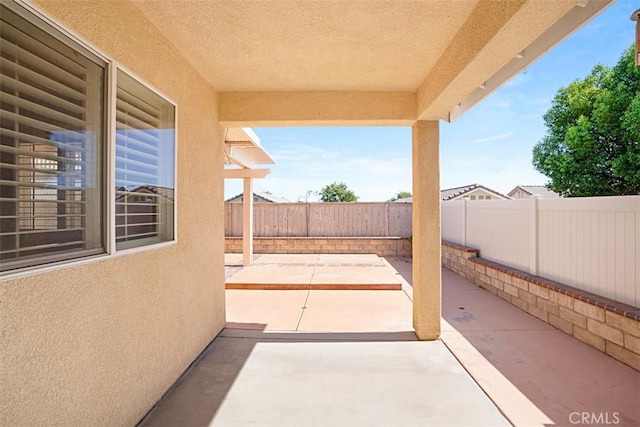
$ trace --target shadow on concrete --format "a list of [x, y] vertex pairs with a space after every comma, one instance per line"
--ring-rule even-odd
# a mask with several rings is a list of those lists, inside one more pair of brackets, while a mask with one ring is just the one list
[[265, 332], [266, 325], [257, 323], [233, 323], [229, 322], [223, 330], [205, 349], [160, 400], [138, 424], [139, 427], [162, 426], [187, 426], [202, 427], [209, 426], [236, 379], [257, 345], [279, 343], [300, 343], [395, 342], [418, 341], [413, 331], [399, 332], [364, 333], [289, 333]]
[[508, 422], [440, 341], [419, 342], [413, 332], [332, 333], [268, 332], [251, 329], [227, 329], [222, 331], [192, 366], [142, 421], [139, 426], [278, 426], [412, 426], [423, 425], [468, 427], [476, 425], [508, 427]]
[[[567, 426], [579, 424], [640, 426], [640, 373], [547, 324], [448, 270], [443, 268], [442, 293], [442, 340], [468, 371], [514, 425], [540, 425]], [[410, 284], [412, 278], [410, 258], [386, 258]]]
[[[234, 353], [234, 357], [221, 357], [215, 350], [219, 345], [219, 334], [201, 353], [191, 364], [179, 378], [137, 425], [137, 427], [160, 426], [208, 426], [235, 379], [253, 350], [254, 345], [250, 340], [238, 346]], [[241, 324], [237, 323], [230, 325], [255, 331], [264, 331], [266, 325], [255, 323]]]

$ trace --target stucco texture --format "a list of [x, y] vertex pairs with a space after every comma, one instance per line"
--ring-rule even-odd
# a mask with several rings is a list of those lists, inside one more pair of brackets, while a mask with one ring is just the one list
[[412, 277], [413, 299], [413, 325], [417, 336], [422, 340], [431, 340], [439, 338], [441, 330], [441, 285], [440, 246], [439, 242], [441, 234], [440, 223], [439, 146], [439, 123], [435, 121], [418, 121], [412, 127], [413, 202], [412, 217], [413, 242], [420, 242], [413, 245], [412, 251], [413, 265]]
[[217, 121], [217, 95], [211, 87], [139, 12], [130, 2], [113, 1], [42, 1], [38, 4], [54, 17], [176, 102], [178, 106], [178, 172], [177, 177], [178, 245], [133, 254], [102, 259], [79, 266], [68, 266], [43, 274], [34, 274], [0, 283], [0, 331], [2, 339], [0, 350], [0, 425], [135, 425], [224, 326], [224, 314], [222, 133]]

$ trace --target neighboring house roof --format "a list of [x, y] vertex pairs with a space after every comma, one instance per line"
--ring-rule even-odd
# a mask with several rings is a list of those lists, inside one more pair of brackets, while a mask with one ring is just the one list
[[516, 193], [518, 189], [522, 190], [530, 195], [536, 195], [542, 198], [560, 198], [560, 195], [544, 186], [540, 185], [521, 185], [516, 187], [508, 193], [510, 196]]
[[116, 190], [117, 195], [115, 200], [121, 199], [126, 196], [133, 195], [138, 195], [141, 193], [152, 194], [156, 194], [167, 199], [172, 200], [174, 199], [174, 189], [172, 188], [152, 185], [142, 185], [128, 191], [125, 187], [117, 187]]
[[393, 202], [395, 203], [412, 203], [413, 197], [405, 197], [407, 198], [403, 198], [397, 199]]
[[477, 189], [481, 189], [485, 191], [493, 194], [501, 198], [506, 199], [510, 199], [510, 197], [484, 186], [479, 184], [472, 184], [470, 185], [441, 190], [441, 200], [444, 201], [451, 200], [455, 198], [463, 195]]
[[[483, 186], [479, 184], [472, 184], [470, 185], [441, 190], [441, 201], [451, 200], [455, 198], [463, 195], [477, 189], [481, 189], [485, 191], [494, 194], [500, 198], [507, 199], [511, 198], [502, 194], [498, 192], [487, 187]], [[413, 199], [411, 196], [406, 198], [398, 199], [393, 202], [395, 203], [412, 203]]]
[[[254, 192], [253, 195], [258, 198], [261, 202], [274, 203], [288, 203], [288, 200], [282, 197], [273, 195], [265, 192]], [[243, 198], [243, 192], [226, 200], [225, 202], [240, 202]]]

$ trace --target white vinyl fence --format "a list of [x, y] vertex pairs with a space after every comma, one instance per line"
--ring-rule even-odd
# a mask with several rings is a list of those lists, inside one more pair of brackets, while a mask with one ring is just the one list
[[481, 257], [576, 287], [624, 303], [640, 308], [640, 196], [582, 198], [469, 201], [442, 202], [442, 239], [480, 249]]
[[[411, 237], [411, 225], [412, 205], [407, 203], [254, 203], [254, 237]], [[242, 203], [225, 203], [225, 235], [229, 237], [242, 237]]]

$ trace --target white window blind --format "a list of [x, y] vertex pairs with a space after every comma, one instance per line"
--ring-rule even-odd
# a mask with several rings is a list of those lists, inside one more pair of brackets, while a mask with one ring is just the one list
[[118, 74], [116, 108], [116, 189], [115, 193], [116, 217], [116, 249], [123, 249], [174, 240], [174, 171], [175, 149], [175, 107], [170, 103], [119, 69]]
[[104, 252], [102, 170], [104, 133], [104, 86], [105, 65], [43, 22], [31, 17], [24, 19], [25, 12], [17, 13], [2, 5], [0, 11], [0, 265], [2, 271]]

